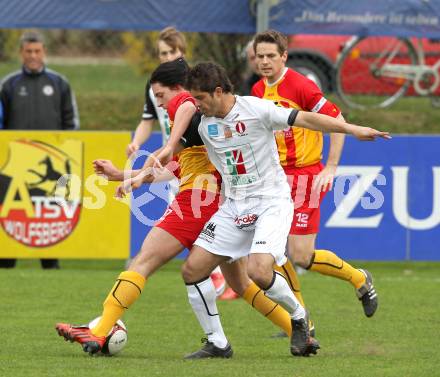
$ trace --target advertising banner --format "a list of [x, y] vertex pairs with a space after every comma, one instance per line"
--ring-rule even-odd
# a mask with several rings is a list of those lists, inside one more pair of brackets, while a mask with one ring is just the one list
[[114, 201], [113, 196], [116, 185], [94, 174], [92, 164], [93, 160], [99, 158], [111, 159], [116, 165], [124, 166], [125, 158], [122, 147], [130, 142], [130, 132], [104, 132], [0, 131], [0, 258], [126, 258], [129, 254], [129, 203]]
[[27, 28], [32, 27], [41, 28], [86, 29], [119, 30], [160, 30], [167, 26], [172, 25], [182, 31], [234, 33], [253, 33], [255, 29], [255, 19], [251, 16], [249, 0], [224, 0], [220, 1], [204, 0], [170, 0], [166, 1], [148, 0], [47, 0], [0, 0], [0, 28]]
[[351, 137], [347, 138], [333, 191], [323, 200], [321, 222], [321, 231], [318, 237], [318, 248], [327, 248], [335, 251], [342, 257], [349, 259], [393, 260], [440, 260], [440, 248], [436, 241], [440, 239], [440, 136], [394, 136], [391, 141], [359, 142]]
[[281, 31], [286, 34], [336, 34], [365, 36], [370, 35], [382, 35], [408, 37], [440, 38], [440, 0], [400, 0], [368, 1], [338, 0], [307, 0], [303, 1], [291, 0], [277, 0], [270, 12], [270, 27]]
[[[76, 29], [127, 30], [160, 30], [167, 26], [172, 25], [182, 31], [255, 34], [257, 19], [257, 0], [224, 0], [220, 1], [202, 0], [170, 0], [163, 2], [152, 0], [88, 0], [0, 0], [0, 28], [53, 28]], [[440, 38], [440, 0], [375, 0], [371, 1], [335, 0], [266, 0], [270, 28], [276, 29], [286, 34], [332, 34], [355, 35], [386, 35], [411, 37]]]
[[[391, 141], [361, 142], [351, 137], [347, 137], [333, 190], [326, 195], [321, 207], [321, 227], [317, 241], [317, 248], [332, 250], [345, 259], [379, 260], [440, 260], [440, 248], [437, 242], [440, 238], [440, 136], [394, 136]], [[136, 255], [146, 235], [156, 219], [160, 218], [165, 209], [168, 198], [168, 187], [162, 185], [147, 185], [135, 194], [131, 228], [131, 254]], [[144, 147], [151, 151], [161, 146], [160, 134], [155, 134]], [[325, 136], [325, 144], [328, 145], [328, 136]], [[324, 157], [328, 155], [325, 149]]]

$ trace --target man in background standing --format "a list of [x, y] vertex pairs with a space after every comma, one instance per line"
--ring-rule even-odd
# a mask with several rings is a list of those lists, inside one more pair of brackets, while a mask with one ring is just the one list
[[[22, 62], [22, 69], [12, 73], [3, 78], [0, 91], [0, 97], [2, 113], [0, 128], [7, 130], [71, 130], [79, 128], [78, 112], [74, 95], [67, 80], [58, 73], [49, 69], [45, 65], [46, 51], [43, 38], [39, 33], [31, 31], [23, 34], [20, 39], [20, 55]], [[59, 269], [58, 259], [42, 259], [41, 264], [44, 269]], [[16, 263], [16, 259], [0, 259], [0, 268], [13, 268]]]
[[245, 50], [246, 59], [248, 70], [248, 74], [245, 79], [244, 83], [243, 88], [244, 95], [249, 95], [251, 92], [253, 86], [261, 79], [261, 75], [258, 70], [257, 62], [256, 61], [256, 56], [254, 48], [254, 38], [247, 43]]
[[[157, 102], [151, 89], [150, 81], [148, 81], [145, 90], [145, 102], [141, 120], [136, 129], [133, 139], [126, 149], [127, 158], [129, 157], [140, 148], [140, 146], [148, 140], [152, 132], [154, 120], [158, 120], [161, 129], [163, 144], [167, 141], [170, 133], [169, 122], [167, 112], [162, 108], [157, 106]], [[167, 27], [160, 32], [157, 44], [157, 52], [160, 63], [172, 61], [184, 57], [186, 50], [186, 41], [184, 35], [172, 27]]]

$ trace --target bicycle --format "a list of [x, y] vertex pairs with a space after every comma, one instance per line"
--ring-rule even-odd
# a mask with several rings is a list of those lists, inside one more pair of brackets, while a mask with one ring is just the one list
[[432, 106], [440, 107], [440, 101], [437, 90], [440, 85], [440, 59], [432, 65], [426, 65], [425, 54], [421, 39], [417, 39], [417, 47], [409, 38], [389, 37], [377, 37], [373, 36], [365, 37], [354, 36], [348, 41], [343, 48], [337, 60], [336, 67], [336, 91], [340, 98], [347, 106], [358, 109], [377, 108], [384, 108], [394, 103], [408, 92], [422, 96], [431, 96]]

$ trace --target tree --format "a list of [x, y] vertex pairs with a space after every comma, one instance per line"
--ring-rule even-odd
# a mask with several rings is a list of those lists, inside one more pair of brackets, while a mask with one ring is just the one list
[[247, 44], [252, 37], [251, 35], [235, 34], [198, 33], [197, 36], [197, 42], [194, 48], [194, 55], [197, 61], [206, 60], [211, 60], [220, 64], [225, 68], [234, 86], [238, 91], [242, 86], [243, 77], [247, 69], [246, 60], [244, 50]]
[[[243, 76], [247, 69], [244, 51], [245, 46], [252, 37], [248, 35], [238, 34], [193, 33], [184, 33], [187, 41], [187, 47], [186, 58], [190, 65], [200, 61], [207, 60], [215, 61], [225, 67], [232, 82], [236, 88], [241, 88], [242, 84]], [[126, 49], [125, 57], [131, 64], [135, 66], [139, 74], [150, 74], [159, 63], [156, 50], [156, 43], [159, 32], [140, 32], [138, 33], [126, 32], [122, 36]]]

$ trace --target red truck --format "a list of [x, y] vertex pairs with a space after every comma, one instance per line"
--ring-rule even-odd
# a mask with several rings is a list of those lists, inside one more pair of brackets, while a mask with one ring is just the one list
[[[351, 37], [344, 35], [304, 35], [300, 34], [291, 36], [289, 40], [289, 56], [288, 65], [315, 81], [325, 93], [335, 90], [335, 66], [338, 55], [342, 50], [345, 44]], [[440, 59], [440, 40], [431, 40], [424, 38], [421, 40], [426, 60], [426, 65], [432, 65]], [[388, 38], [381, 38], [385, 49]], [[379, 51], [381, 46], [377, 46], [377, 38], [376, 43], [374, 47], [375, 51]], [[410, 39], [417, 48], [417, 39]], [[382, 94], [388, 94], [386, 88], [382, 88]], [[359, 87], [353, 88], [354, 91], [360, 91]], [[352, 69], [358, 69], [354, 63]], [[407, 93], [414, 94], [413, 89]], [[369, 86], [364, 80], [363, 84]]]

